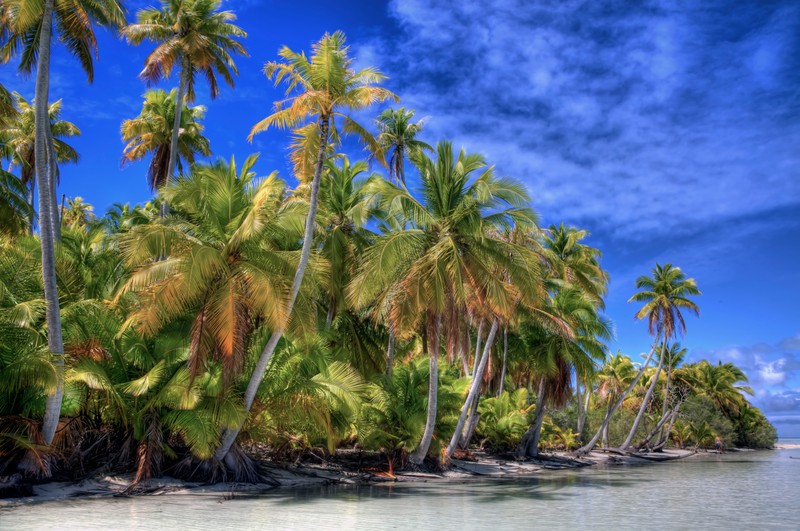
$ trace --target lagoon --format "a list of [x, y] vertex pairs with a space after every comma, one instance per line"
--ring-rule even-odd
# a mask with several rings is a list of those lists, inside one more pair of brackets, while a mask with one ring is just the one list
[[0, 528], [5, 529], [312, 529], [507, 529], [646, 529], [800, 529], [800, 445], [781, 450], [736, 452], [722, 455], [704, 455], [673, 462], [597, 467], [545, 472], [534, 478], [511, 480], [502, 479], [385, 484], [362, 486], [336, 486], [296, 490], [280, 489], [258, 494], [199, 494], [38, 502], [33, 499], [16, 505], [0, 504]]

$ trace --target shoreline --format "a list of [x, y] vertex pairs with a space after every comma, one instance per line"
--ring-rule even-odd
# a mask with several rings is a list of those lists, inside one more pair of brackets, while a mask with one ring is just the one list
[[237, 495], [258, 494], [270, 491], [339, 485], [375, 485], [380, 484], [467, 481], [478, 479], [524, 479], [545, 473], [589, 467], [634, 466], [714, 454], [706, 451], [670, 449], [657, 454], [623, 455], [597, 450], [581, 458], [572, 457], [568, 452], [541, 453], [538, 460], [518, 461], [475, 451], [470, 460], [452, 459], [450, 469], [439, 472], [400, 471], [393, 475], [381, 471], [352, 468], [333, 462], [292, 464], [260, 463], [267, 476], [280, 484], [231, 482], [210, 483], [185, 481], [168, 476], [152, 479], [132, 494], [124, 493], [131, 485], [133, 474], [95, 476], [72, 482], [47, 482], [33, 486], [33, 496], [0, 499], [0, 509], [22, 505], [74, 499], [176, 495], [205, 495], [232, 498]]

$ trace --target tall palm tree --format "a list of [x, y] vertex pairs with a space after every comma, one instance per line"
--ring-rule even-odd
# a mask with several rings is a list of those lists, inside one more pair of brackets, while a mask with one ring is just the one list
[[600, 308], [604, 308], [603, 297], [606, 292], [609, 279], [608, 273], [600, 266], [599, 260], [601, 253], [598, 249], [579, 243], [589, 235], [587, 230], [579, 230], [574, 227], [565, 227], [563, 223], [557, 226], [553, 225], [543, 232], [544, 239], [543, 252], [551, 267], [554, 277], [575, 286], [585, 293]]
[[[397, 98], [393, 93], [376, 84], [386, 78], [371, 66], [360, 71], [354, 71], [344, 33], [324, 34], [320, 41], [313, 45], [311, 57], [284, 47], [278, 52], [284, 62], [268, 62], [263, 71], [277, 85], [285, 81], [287, 85], [286, 100], [276, 102], [274, 113], [253, 126], [249, 139], [271, 127], [288, 128], [306, 128], [306, 133], [299, 135], [307, 142], [301, 142], [295, 152], [295, 158], [305, 159], [309, 146], [316, 146], [316, 157], [309, 198], [309, 208], [306, 220], [300, 259], [292, 285], [286, 316], [290, 316], [305, 273], [313, 243], [313, 233], [316, 220], [321, 175], [326, 161], [332, 131], [337, 138], [335, 119], [342, 116], [344, 132], [352, 132], [370, 145], [375, 144], [366, 130], [341, 111], [365, 109], [376, 103]], [[285, 330], [285, 324], [278, 323], [260, 356], [245, 394], [245, 409], [249, 412], [259, 385], [276, 347]], [[217, 459], [224, 459], [234, 442], [239, 430], [228, 430], [216, 454]], [[310, 141], [316, 137], [307, 133], [313, 129], [318, 132], [315, 143]]]
[[635, 314], [636, 320], [647, 318], [649, 331], [657, 340], [661, 338], [661, 352], [659, 364], [635, 420], [627, 437], [620, 448], [624, 450], [630, 446], [650, 401], [666, 358], [667, 343], [679, 333], [685, 334], [685, 324], [681, 309], [699, 315], [699, 307], [687, 297], [701, 294], [694, 279], [688, 277], [678, 268], [668, 263], [663, 266], [657, 263], [653, 270], [652, 277], [644, 276], [639, 277], [636, 282], [637, 288], [643, 290], [630, 297], [629, 302], [645, 302], [644, 306]]
[[[169, 181], [171, 172], [169, 165], [171, 142], [176, 113], [176, 89], [168, 93], [162, 90], [150, 90], [145, 93], [141, 113], [135, 118], [123, 121], [121, 128], [122, 140], [127, 142], [123, 154], [123, 164], [136, 161], [152, 155], [148, 169], [147, 178], [151, 191], [161, 190]], [[177, 148], [178, 156], [176, 160], [179, 173], [183, 174], [182, 159], [190, 165], [194, 164], [196, 154], [207, 156], [211, 154], [209, 140], [202, 134], [204, 128], [200, 122], [203, 118], [206, 110], [204, 106], [190, 106], [183, 104], [180, 119]]]
[[162, 0], [161, 9], [147, 8], [137, 12], [137, 23], [128, 26], [121, 32], [132, 44], [138, 45], [147, 40], [157, 43], [157, 47], [148, 55], [140, 77], [152, 84], [171, 75], [174, 68], [178, 70], [180, 79], [176, 99], [176, 106], [166, 171], [169, 179], [173, 174], [179, 151], [178, 142], [184, 98], [189, 102], [195, 101], [195, 82], [198, 74], [202, 74], [208, 81], [211, 99], [215, 99], [219, 94], [217, 75], [221, 76], [230, 86], [234, 85], [233, 75], [239, 74], [231, 54], [248, 55], [241, 43], [234, 39], [246, 37], [246, 33], [232, 22], [237, 19], [232, 11], [218, 11], [222, 3], [218, 0]]
[[[17, 93], [12, 93], [18, 111], [13, 118], [7, 121], [5, 125], [0, 125], [0, 140], [4, 145], [2, 154], [11, 161], [7, 170], [11, 171], [16, 167], [20, 167], [20, 180], [28, 189], [28, 194], [31, 216], [29, 222], [29, 231], [33, 233], [34, 221], [34, 203], [36, 179], [35, 166], [35, 148], [36, 144], [35, 127], [35, 114], [33, 106], [24, 98]], [[49, 106], [48, 113], [53, 139], [53, 145], [56, 161], [60, 163], [72, 162], [77, 163], [79, 159], [79, 155], [76, 150], [61, 138], [75, 137], [81, 134], [77, 126], [70, 122], [59, 119], [62, 109], [62, 100], [58, 100]]]
[[[394, 182], [405, 186], [405, 159], [407, 155], [425, 150], [432, 151], [432, 147], [416, 138], [423, 126], [423, 120], [413, 123], [414, 110], [398, 109], [386, 109], [378, 117], [376, 121], [379, 132], [377, 139], [384, 158], [387, 152], [391, 152], [388, 163], [389, 173], [389, 178]], [[396, 337], [390, 328], [387, 352], [387, 374], [391, 375], [396, 344]]]
[[364, 226], [372, 217], [373, 210], [367, 203], [366, 187], [374, 176], [363, 179], [357, 178], [367, 171], [367, 162], [361, 161], [351, 164], [347, 156], [340, 156], [339, 161], [330, 160], [326, 161], [326, 170], [320, 188], [320, 223], [324, 228], [321, 245], [321, 254], [328, 261], [330, 268], [328, 294], [328, 311], [326, 326], [330, 327], [334, 318], [341, 309], [345, 300], [345, 289], [355, 273], [359, 256], [370, 243], [374, 234]]
[[[487, 231], [516, 224], [533, 226], [536, 218], [528, 206], [528, 195], [521, 184], [506, 178], [498, 178], [480, 155], [468, 155], [462, 150], [456, 156], [450, 143], [442, 142], [437, 145], [435, 161], [419, 152], [413, 160], [421, 175], [421, 200], [404, 188], [383, 180], [374, 184], [374, 191], [382, 209], [390, 215], [408, 220], [411, 226], [391, 232], [379, 238], [364, 254], [363, 263], [349, 290], [350, 301], [358, 308], [374, 307], [377, 313], [389, 304], [389, 325], [398, 338], [411, 336], [421, 325], [427, 335], [430, 372], [427, 421], [422, 439], [410, 459], [413, 464], [421, 464], [428, 452], [435, 428], [438, 379], [438, 359], [442, 332], [446, 331], [449, 343], [461, 335], [458, 328], [459, 313], [467, 306], [469, 298], [475, 298], [490, 314], [501, 318], [510, 316], [520, 301], [526, 305], [541, 297], [538, 262], [534, 255], [522, 246], [487, 237]], [[509, 272], [510, 283], [497, 274], [501, 267]]]
[[413, 124], [414, 111], [402, 107], [398, 109], [386, 109], [378, 117], [376, 121], [379, 131], [377, 138], [379, 144], [384, 154], [391, 152], [388, 163], [390, 179], [396, 183], [405, 185], [404, 161], [407, 155], [425, 150], [432, 151], [432, 146], [416, 138], [423, 126], [423, 119]]
[[[56, 357], [56, 363], [63, 367], [63, 343], [55, 272], [54, 241], [58, 236], [55, 194], [55, 156], [48, 116], [50, 57], [54, 21], [61, 40], [72, 54], [79, 60], [91, 83], [93, 79], [93, 57], [98, 51], [92, 23], [96, 22], [103, 26], [118, 28], [124, 24], [124, 14], [119, 0], [77, 0], [66, 2], [51, 0], [32, 1], [28, 0], [4, 0], [0, 17], [3, 21], [3, 30], [0, 34], [0, 59], [7, 63], [17, 52], [21, 55], [20, 69], [28, 73], [36, 66], [35, 101], [35, 173], [39, 178], [39, 205], [41, 234], [42, 262], [48, 331], [48, 348]], [[59, 419], [63, 392], [62, 379], [48, 398], [42, 428], [43, 441], [48, 445], [52, 442]]]
[[570, 395], [574, 372], [576, 381], [586, 380], [594, 372], [595, 362], [604, 359], [606, 355], [606, 348], [604, 342], [612, 337], [612, 327], [610, 322], [598, 314], [594, 301], [577, 288], [566, 288], [558, 291], [553, 298], [551, 311], [568, 324], [573, 334], [554, 333], [540, 328], [529, 340], [531, 354], [534, 358], [534, 366], [537, 370], [538, 394], [534, 419], [518, 447], [518, 456], [536, 457], [538, 453], [538, 444], [545, 413], [548, 405], [559, 407], [565, 404]]

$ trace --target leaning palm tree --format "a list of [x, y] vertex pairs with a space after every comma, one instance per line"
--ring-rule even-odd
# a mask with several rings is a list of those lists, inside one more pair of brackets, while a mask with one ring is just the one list
[[517, 453], [519, 457], [536, 457], [538, 453], [538, 446], [543, 420], [548, 406], [562, 407], [569, 398], [574, 374], [576, 382], [587, 380], [594, 371], [596, 362], [605, 358], [607, 349], [603, 342], [612, 338], [612, 327], [610, 322], [598, 314], [594, 301], [585, 295], [581, 290], [574, 288], [566, 288], [559, 291], [553, 298], [551, 311], [569, 325], [572, 334], [555, 333], [547, 330], [541, 330], [528, 337], [529, 349], [534, 359], [533, 364], [537, 371], [538, 389], [536, 408], [533, 421], [518, 447]]
[[238, 75], [238, 70], [231, 55], [236, 53], [247, 56], [246, 49], [234, 38], [246, 38], [246, 33], [232, 22], [237, 19], [232, 11], [218, 11], [222, 3], [218, 0], [162, 0], [161, 9], [147, 8], [137, 12], [137, 23], [128, 26], [121, 32], [132, 44], [137, 45], [146, 40], [158, 43], [157, 47], [148, 56], [140, 76], [150, 84], [170, 76], [174, 69], [178, 70], [180, 79], [176, 99], [176, 109], [166, 170], [169, 179], [173, 174], [179, 151], [178, 142], [184, 98], [189, 102], [194, 102], [196, 75], [201, 74], [207, 79], [212, 100], [219, 95], [218, 74], [233, 88], [233, 75]]
[[[48, 101], [51, 46], [54, 22], [61, 40], [72, 54], [78, 59], [91, 82], [93, 78], [93, 57], [97, 52], [97, 43], [92, 25], [93, 21], [103, 26], [118, 28], [124, 24], [124, 14], [119, 0], [80, 0], [66, 1], [44, 0], [33, 2], [29, 0], [5, 0], [0, 8], [3, 30], [0, 34], [0, 60], [7, 62], [18, 53], [21, 57], [20, 70], [30, 72], [36, 66], [35, 98], [35, 174], [40, 178], [39, 193], [40, 231], [48, 333], [48, 350], [56, 356], [57, 365], [63, 365], [63, 345], [58, 297], [56, 282], [54, 241], [58, 236], [55, 194], [55, 153], [48, 117]], [[43, 440], [48, 445], [52, 442], [59, 419], [64, 386], [60, 379], [55, 391], [48, 395], [42, 430]]]
[[416, 138], [423, 126], [423, 119], [413, 124], [414, 111], [402, 107], [398, 109], [388, 109], [382, 112], [376, 120], [379, 131], [377, 139], [384, 155], [390, 152], [388, 164], [390, 179], [396, 183], [405, 185], [404, 161], [407, 155], [425, 150], [432, 151], [432, 146]]
[[[316, 157], [310, 191], [308, 215], [306, 219], [300, 261], [296, 271], [285, 316], [290, 316], [305, 273], [313, 243], [313, 234], [317, 211], [321, 176], [327, 157], [332, 131], [337, 138], [335, 121], [340, 116], [343, 120], [343, 131], [354, 133], [370, 145], [375, 144], [366, 130], [341, 111], [365, 109], [376, 103], [396, 98], [395, 94], [376, 84], [386, 78], [371, 66], [359, 71], [353, 70], [343, 32], [326, 35], [312, 47], [311, 58], [285, 47], [278, 52], [284, 61], [266, 63], [264, 73], [277, 84], [287, 82], [287, 99], [275, 103], [275, 112], [253, 127], [249, 139], [271, 127], [305, 129], [307, 134], [300, 134], [301, 141], [294, 155], [296, 159], [305, 159], [309, 146], [316, 145]], [[245, 394], [245, 409], [249, 412], [262, 378], [277, 345], [285, 330], [285, 323], [278, 323], [260, 356]], [[228, 430], [215, 456], [220, 460], [226, 457], [240, 430]], [[316, 130], [319, 135], [307, 135], [308, 130]]]
[[[446, 332], [451, 348], [456, 338], [460, 313], [467, 307], [469, 298], [474, 297], [492, 319], [491, 328], [496, 332], [499, 319], [508, 318], [519, 303], [528, 304], [541, 297], [538, 259], [524, 247], [486, 236], [487, 232], [516, 224], [533, 226], [536, 218], [528, 206], [528, 197], [523, 185], [509, 179], [498, 178], [480, 155], [468, 155], [462, 150], [456, 156], [450, 143], [442, 142], [437, 145], [435, 161], [419, 152], [413, 161], [420, 173], [422, 187], [420, 200], [404, 188], [385, 181], [374, 182], [374, 192], [381, 208], [390, 215], [408, 220], [411, 226], [387, 233], [365, 252], [362, 265], [349, 290], [350, 301], [358, 308], [372, 307], [378, 314], [388, 307], [389, 328], [400, 338], [411, 336], [422, 325], [427, 336], [430, 371], [427, 420], [423, 436], [410, 460], [417, 465], [421, 464], [428, 452], [434, 432], [437, 408], [438, 360], [442, 333]], [[495, 273], [503, 269], [507, 271], [510, 282]]]
[[656, 341], [661, 337], [661, 352], [659, 365], [644, 398], [636, 418], [626, 439], [620, 448], [624, 450], [631, 445], [654, 391], [668, 351], [667, 343], [679, 333], [685, 334], [685, 323], [681, 310], [687, 310], [699, 316], [699, 307], [687, 297], [701, 294], [694, 279], [686, 277], [681, 269], [668, 263], [663, 266], [656, 264], [652, 277], [642, 276], [637, 279], [636, 287], [643, 290], [631, 297], [629, 302], [645, 302], [644, 306], [635, 315], [636, 319], [647, 318], [649, 331]]
[[[606, 399], [606, 415], [610, 412], [613, 404], [633, 379], [636, 373], [633, 363], [629, 357], [623, 355], [619, 350], [616, 355], [608, 360], [597, 374], [597, 378], [599, 382], [597, 390], [598, 397]], [[608, 447], [608, 426], [606, 425], [602, 435], [604, 446]]]
[[[8, 171], [12, 171], [16, 167], [20, 168], [20, 180], [28, 189], [28, 198], [30, 206], [31, 216], [29, 222], [29, 231], [33, 233], [34, 223], [34, 202], [36, 181], [35, 164], [35, 153], [36, 145], [34, 108], [27, 100], [17, 93], [12, 93], [18, 111], [13, 118], [0, 127], [0, 142], [4, 143], [3, 154], [10, 161]], [[76, 150], [62, 139], [77, 136], [81, 133], [77, 126], [70, 122], [59, 119], [62, 111], [62, 100], [58, 100], [49, 106], [48, 113], [53, 139], [53, 145], [56, 162], [61, 163], [73, 162], [78, 163], [79, 155]], [[55, 174], [57, 179], [58, 175], [57, 167]]]
[[[122, 164], [136, 161], [152, 155], [151, 161], [148, 167], [147, 180], [151, 191], [161, 190], [170, 180], [171, 170], [169, 163], [171, 152], [173, 128], [176, 115], [176, 91], [174, 89], [168, 93], [162, 90], [150, 90], [145, 93], [142, 110], [136, 118], [123, 121], [121, 128], [123, 141], [127, 142], [123, 154]], [[204, 127], [200, 123], [205, 113], [205, 106], [190, 106], [183, 104], [180, 114], [176, 161], [179, 173], [183, 174], [182, 159], [190, 165], [194, 164], [196, 155], [208, 156], [211, 152], [208, 139], [202, 135]]]

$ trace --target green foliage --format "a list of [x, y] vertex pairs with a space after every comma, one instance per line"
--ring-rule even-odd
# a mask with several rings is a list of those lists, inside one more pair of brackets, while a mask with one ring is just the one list
[[[427, 395], [429, 376], [429, 363], [427, 358], [418, 358], [398, 367], [393, 371], [391, 379], [383, 376], [369, 385], [368, 399], [364, 404], [358, 424], [358, 439], [361, 446], [371, 449], [384, 449], [390, 452], [407, 453], [414, 449], [421, 439], [425, 427], [427, 410]], [[440, 384], [438, 390], [437, 427], [430, 452], [437, 455], [444, 444], [452, 433], [468, 384], [468, 379], [457, 379], [442, 369], [439, 375]]]
[[493, 449], [502, 451], [512, 449], [520, 442], [530, 423], [530, 417], [536, 404], [528, 404], [528, 389], [522, 388], [512, 392], [504, 392], [498, 397], [485, 398], [479, 402], [478, 410], [481, 416], [477, 428], [477, 433], [483, 444], [487, 445]]
[[734, 425], [715, 405], [710, 399], [700, 396], [692, 396], [681, 406], [680, 415], [681, 419], [692, 427], [691, 440], [698, 445], [710, 445], [706, 439], [708, 434], [713, 434], [711, 444], [714, 436], [719, 436], [725, 446], [734, 446], [737, 437]]

